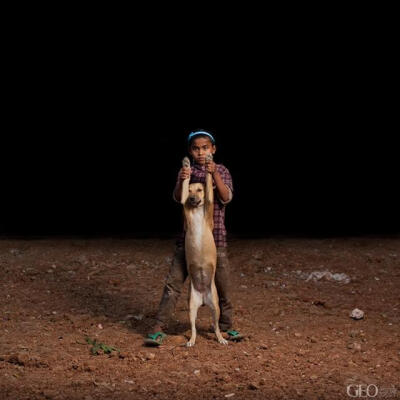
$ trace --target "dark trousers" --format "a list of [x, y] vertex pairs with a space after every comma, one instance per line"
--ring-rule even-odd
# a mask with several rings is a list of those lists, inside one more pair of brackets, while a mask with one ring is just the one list
[[[167, 277], [159, 307], [156, 317], [156, 322], [165, 328], [175, 309], [176, 304], [179, 297], [188, 274], [186, 264], [184, 247], [176, 247], [173, 260], [170, 267]], [[233, 308], [230, 299], [230, 288], [229, 261], [226, 248], [221, 247], [217, 247], [217, 262], [215, 278], [215, 282], [219, 297], [220, 315], [219, 324], [221, 330], [225, 331], [232, 327], [232, 318]]]

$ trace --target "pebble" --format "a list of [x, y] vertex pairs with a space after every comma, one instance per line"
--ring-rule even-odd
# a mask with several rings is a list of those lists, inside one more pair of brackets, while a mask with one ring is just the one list
[[353, 350], [357, 351], [361, 351], [361, 344], [357, 342], [353, 342], [355, 343], [349, 343], [347, 346], [347, 348]]
[[359, 320], [364, 318], [364, 312], [361, 310], [357, 308], [354, 308], [350, 314], [350, 317], [356, 320]]
[[361, 351], [361, 344], [356, 342], [353, 344], [353, 349], [357, 351]]
[[259, 389], [258, 385], [257, 385], [254, 383], [249, 383], [248, 386], [249, 389], [252, 390], [257, 390]]

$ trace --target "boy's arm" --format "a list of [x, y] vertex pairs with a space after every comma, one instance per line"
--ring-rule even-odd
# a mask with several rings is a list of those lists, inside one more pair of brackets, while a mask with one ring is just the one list
[[229, 172], [226, 168], [219, 167], [219, 171], [216, 164], [212, 161], [206, 163], [206, 170], [211, 173], [215, 184], [218, 197], [221, 203], [224, 205], [230, 202], [233, 196], [232, 191], [232, 179]]
[[232, 197], [232, 192], [224, 182], [221, 176], [217, 170], [214, 171], [213, 177], [216, 187], [217, 192], [221, 201], [224, 203], [226, 203], [230, 201]]
[[177, 181], [173, 192], [173, 198], [176, 202], [180, 203], [181, 202], [182, 190], [182, 183], [179, 179], [179, 181]]

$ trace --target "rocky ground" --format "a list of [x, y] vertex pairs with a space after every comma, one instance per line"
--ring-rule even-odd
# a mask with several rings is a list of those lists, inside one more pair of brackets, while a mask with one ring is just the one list
[[[400, 399], [400, 237], [318, 239], [269, 238], [253, 240], [237, 239], [229, 243], [235, 311], [235, 327], [248, 336], [243, 342], [221, 346], [210, 331], [211, 313], [205, 306], [200, 309], [198, 320], [199, 334], [195, 348], [185, 347], [189, 332], [187, 301], [187, 283], [168, 331], [168, 340], [159, 348], [143, 347], [143, 335], [147, 333], [160, 299], [165, 276], [172, 258], [173, 240], [94, 239], [0, 240], [0, 399], [7, 399], [324, 399], [349, 399], [355, 396]], [[349, 316], [355, 308], [362, 310], [365, 316], [357, 321]], [[107, 345], [93, 354], [93, 345], [86, 340]]]

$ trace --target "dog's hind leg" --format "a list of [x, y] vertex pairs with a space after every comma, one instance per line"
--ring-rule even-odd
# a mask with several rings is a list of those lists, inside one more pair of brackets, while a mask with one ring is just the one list
[[205, 303], [211, 308], [213, 316], [213, 320], [214, 330], [218, 340], [222, 344], [227, 345], [228, 341], [222, 337], [219, 326], [220, 309], [219, 307], [218, 296], [216, 286], [214, 281], [212, 281], [210, 290], [206, 292], [205, 299]]
[[196, 324], [195, 326], [197, 316], [198, 308], [202, 305], [203, 301], [203, 294], [195, 289], [192, 282], [190, 282], [190, 291], [189, 308], [191, 327], [191, 337], [189, 341], [185, 344], [189, 347], [194, 346], [196, 339], [196, 335], [197, 333], [196, 328]]

